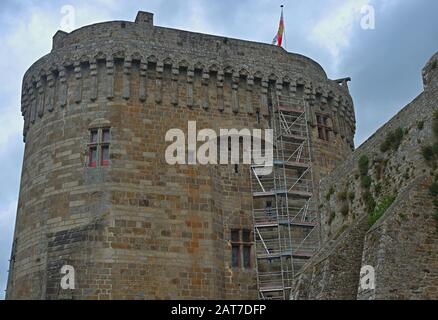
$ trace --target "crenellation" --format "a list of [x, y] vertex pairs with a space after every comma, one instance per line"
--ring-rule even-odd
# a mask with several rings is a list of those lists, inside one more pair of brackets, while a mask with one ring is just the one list
[[55, 76], [53, 71], [49, 71], [48, 75], [47, 76], [47, 92], [46, 99], [47, 111], [49, 112], [53, 112], [55, 107], [55, 100], [54, 102], [55, 96], [54, 97], [55, 91]]
[[239, 81], [240, 77], [238, 73], [237, 72], [233, 72], [232, 75], [232, 89], [231, 106], [232, 112], [236, 115], [239, 111], [240, 106], [239, 105], [238, 91], [239, 87]]
[[131, 98], [130, 83], [131, 70], [132, 64], [132, 60], [128, 57], [127, 59], [126, 57], [123, 63], [123, 94], [122, 98], [127, 100]]
[[58, 95], [58, 101], [60, 105], [61, 108], [65, 108], [67, 104], [67, 94], [68, 90], [67, 77], [67, 71], [65, 67], [61, 66], [59, 70], [59, 81], [60, 83]]
[[217, 98], [218, 110], [221, 112], [225, 111], [224, 110], [224, 73], [221, 69], [217, 74]]
[[146, 87], [147, 79], [147, 63], [146, 61], [142, 61], [140, 65], [140, 74], [139, 93], [139, 97], [140, 101], [145, 102], [147, 99], [147, 91]]
[[98, 99], [98, 72], [97, 59], [94, 59], [90, 61], [90, 78], [91, 76], [90, 85], [90, 100], [94, 102]]
[[188, 108], [193, 108], [194, 106], [194, 78], [195, 74], [194, 69], [193, 67], [189, 67], [187, 70], [187, 99], [186, 104]]
[[[123, 50], [117, 48], [116, 53], [105, 55], [101, 52], [87, 62], [85, 57], [79, 62], [71, 63], [68, 59], [64, 61], [63, 65], [57, 68], [59, 75], [59, 85], [51, 86], [47, 84], [42, 90], [47, 91], [46, 96], [50, 97], [52, 89], [56, 92], [57, 100], [61, 107], [66, 106], [66, 96], [63, 92], [68, 90], [67, 78], [68, 70], [67, 66], [72, 66], [74, 82], [70, 83], [73, 90], [73, 100], [79, 104], [83, 99], [83, 81], [87, 80], [90, 84], [88, 100], [93, 101], [98, 100], [101, 93], [98, 81], [99, 77], [98, 61], [103, 61], [106, 65], [106, 70], [104, 75], [106, 98], [110, 100], [116, 98], [114, 90], [114, 84], [118, 75], [115, 72], [115, 56], [122, 64], [122, 80], [121, 98], [127, 100], [131, 99], [132, 56], [140, 62], [139, 78], [140, 84], [139, 93], [136, 99], [140, 101], [146, 101], [147, 81], [148, 77], [145, 68], [148, 64], [154, 65], [154, 77], [155, 87], [154, 94], [156, 103], [161, 104], [164, 65], [169, 65], [170, 69], [171, 87], [175, 88], [171, 100], [174, 105], [177, 101], [180, 78], [176, 76], [175, 71], [184, 68], [185, 62], [183, 61], [178, 65], [167, 59], [160, 61], [154, 55], [150, 55], [146, 62], [141, 62], [141, 55], [135, 53], [131, 56], [127, 56]], [[252, 111], [249, 103], [252, 99], [251, 95], [260, 90], [260, 99], [261, 114], [266, 117], [270, 114], [267, 107], [268, 101], [263, 97], [269, 93], [267, 81], [271, 83], [279, 96], [287, 96], [291, 98], [302, 96], [312, 105], [318, 102], [322, 110], [327, 105], [328, 95], [327, 90], [319, 86], [314, 89], [311, 81], [301, 77], [296, 80], [292, 81], [286, 76], [283, 81], [278, 80], [277, 75], [271, 73], [268, 80], [262, 81], [259, 90], [255, 83], [249, 85], [247, 80], [241, 83], [241, 78], [248, 79], [266, 78], [259, 71], [252, 75], [242, 68], [240, 73], [233, 72], [230, 66], [222, 69], [215, 64], [208, 68], [203, 67], [199, 62], [195, 67], [187, 69], [187, 90], [186, 94], [188, 107], [193, 108], [197, 103], [204, 108], [209, 104], [210, 79], [206, 82], [206, 77], [218, 70], [223, 71], [223, 76], [218, 75], [215, 79], [218, 99], [218, 110], [222, 109], [221, 102], [230, 101], [230, 109], [233, 114], [238, 114], [242, 103], [251, 115]], [[194, 99], [198, 85], [195, 69], [201, 66], [199, 70], [202, 70], [199, 85], [203, 98], [198, 101]], [[351, 112], [352, 108], [349, 104], [346, 108], [351, 113], [345, 112], [346, 121], [354, 133], [354, 116]], [[225, 78], [230, 80], [230, 91], [224, 89]], [[332, 96], [344, 99], [342, 94], [334, 93], [332, 88], [330, 92]], [[86, 69], [88, 79], [84, 79]], [[37, 90], [41, 90], [40, 85]]]
[[203, 73], [202, 74], [202, 107], [204, 110], [208, 110], [210, 108], [209, 93], [209, 85], [210, 75], [208, 71], [204, 69]]
[[246, 99], [245, 104], [246, 102], [246, 108], [247, 112], [249, 115], [253, 115], [254, 114], [253, 99], [253, 93], [254, 81], [254, 77], [250, 76], [249, 75], [246, 79], [247, 83], [246, 84]]
[[33, 125], [35, 123], [37, 111], [37, 101], [35, 84], [33, 82], [30, 91], [31, 100], [30, 111], [30, 121]]
[[175, 66], [172, 65], [171, 74], [171, 89], [172, 93], [171, 104], [176, 107], [179, 105], [179, 88], [178, 84], [180, 69], [179, 67]]
[[157, 104], [161, 104], [162, 100], [162, 93], [163, 87], [162, 85], [163, 81], [164, 63], [162, 62], [157, 62], [156, 65], [156, 78], [155, 97], [155, 101]]
[[106, 97], [109, 99], [113, 99], [114, 97], [114, 80], [115, 82], [114, 74], [114, 60], [110, 58], [106, 60], [106, 77], [107, 75], [106, 84], [106, 89], [107, 89], [106, 93]]
[[82, 63], [78, 61], [76, 62], [75, 62], [73, 66], [74, 70], [73, 69], [75, 82], [74, 91], [74, 102], [78, 104], [81, 103], [82, 99], [83, 80], [82, 73]]
[[269, 116], [268, 103], [268, 96], [267, 98], [268, 92], [268, 85], [269, 87], [268, 81], [265, 77], [263, 80], [262, 78], [261, 85], [262, 87], [260, 95], [260, 109], [261, 113], [264, 117], [268, 117]]

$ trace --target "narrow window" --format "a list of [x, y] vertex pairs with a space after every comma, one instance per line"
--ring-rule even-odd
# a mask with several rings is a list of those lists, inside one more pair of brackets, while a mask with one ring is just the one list
[[88, 158], [88, 166], [91, 168], [95, 168], [99, 166], [104, 167], [109, 165], [109, 161], [110, 155], [109, 153], [110, 149], [110, 142], [111, 138], [110, 133], [110, 128], [101, 128], [99, 129], [90, 129], [90, 137], [88, 145], [88, 151], [89, 149]]
[[260, 124], [260, 112], [258, 109], [256, 112], [256, 119], [258, 124]]
[[234, 229], [232, 230], [231, 231], [232, 253], [232, 267], [235, 268], [239, 268], [240, 266], [240, 254], [241, 256], [240, 247], [240, 230]]
[[234, 173], [237, 174], [239, 173], [239, 166], [240, 165], [236, 164], [234, 166]]
[[103, 129], [102, 130], [102, 136], [101, 155], [101, 166], [108, 166], [109, 164], [109, 152], [110, 134], [110, 129], [106, 128], [105, 128]]
[[91, 130], [90, 135], [90, 143], [95, 144], [98, 142], [98, 130]]
[[232, 267], [235, 268], [239, 268], [240, 266], [240, 247], [237, 245], [232, 245]]
[[97, 148], [95, 147], [90, 147], [89, 152], [89, 167], [94, 168], [97, 166]]
[[331, 130], [331, 128], [329, 126], [329, 117], [324, 115], [316, 115], [317, 125], [318, 134], [318, 138], [325, 141], [329, 141], [329, 133]]
[[102, 132], [102, 142], [105, 143], [109, 143], [110, 141], [110, 129], [103, 129]]
[[247, 243], [251, 242], [251, 231], [249, 230], [242, 230], [242, 242], [246, 242]]
[[231, 241], [234, 242], [239, 242], [240, 240], [239, 230], [235, 230], [237, 229], [231, 231]]
[[102, 146], [101, 151], [101, 166], [108, 166], [109, 164], [109, 146]]
[[243, 267], [247, 269], [250, 269], [251, 267], [251, 246], [249, 245], [244, 245], [243, 248]]
[[251, 261], [252, 241], [251, 236], [251, 230], [245, 229], [241, 230], [233, 229], [231, 232], [231, 262], [233, 268], [239, 268], [243, 267], [245, 269], [251, 269], [252, 264]]

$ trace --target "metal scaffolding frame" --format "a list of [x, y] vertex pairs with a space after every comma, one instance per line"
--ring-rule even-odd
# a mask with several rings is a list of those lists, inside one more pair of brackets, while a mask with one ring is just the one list
[[274, 94], [272, 100], [271, 121], [274, 132], [274, 158], [271, 174], [266, 175], [266, 166], [251, 165], [251, 189], [253, 200], [253, 215], [255, 254], [259, 299], [274, 299], [284, 300], [289, 298], [293, 276], [316, 251], [319, 247], [319, 218], [313, 196], [313, 186], [312, 163], [310, 148], [310, 138], [304, 99], [292, 99], [282, 100], [279, 96]]

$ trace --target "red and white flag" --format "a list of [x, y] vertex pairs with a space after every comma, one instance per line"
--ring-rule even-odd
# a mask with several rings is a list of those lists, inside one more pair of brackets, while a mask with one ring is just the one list
[[284, 27], [283, 10], [283, 6], [282, 6], [278, 32], [277, 33], [273, 40], [272, 44], [280, 47], [282, 46], [284, 31]]

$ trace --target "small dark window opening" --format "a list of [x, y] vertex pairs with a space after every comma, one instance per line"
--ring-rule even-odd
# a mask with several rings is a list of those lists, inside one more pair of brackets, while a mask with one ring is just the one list
[[252, 265], [251, 253], [252, 251], [252, 240], [251, 235], [252, 235], [250, 230], [246, 229], [241, 230], [233, 229], [231, 232], [231, 263], [233, 268], [239, 268], [243, 267], [245, 269], [251, 269]]
[[256, 119], [258, 124], [260, 124], [260, 112], [258, 109], [256, 112]]
[[232, 245], [232, 267], [237, 268], [241, 267], [240, 266], [240, 247], [237, 245]]
[[324, 115], [316, 115], [317, 125], [318, 134], [318, 138], [325, 141], [329, 141], [329, 133], [331, 130], [331, 128], [329, 126], [329, 117]]
[[88, 167], [92, 168], [109, 166], [110, 160], [110, 145], [111, 137], [109, 128], [103, 128], [99, 129], [90, 129], [90, 137], [88, 145]]
[[239, 166], [240, 165], [236, 164], [234, 166], [234, 173], [237, 174], [239, 173]]
[[243, 267], [246, 269], [250, 269], [251, 267], [251, 246], [249, 245], [244, 245], [243, 248]]

